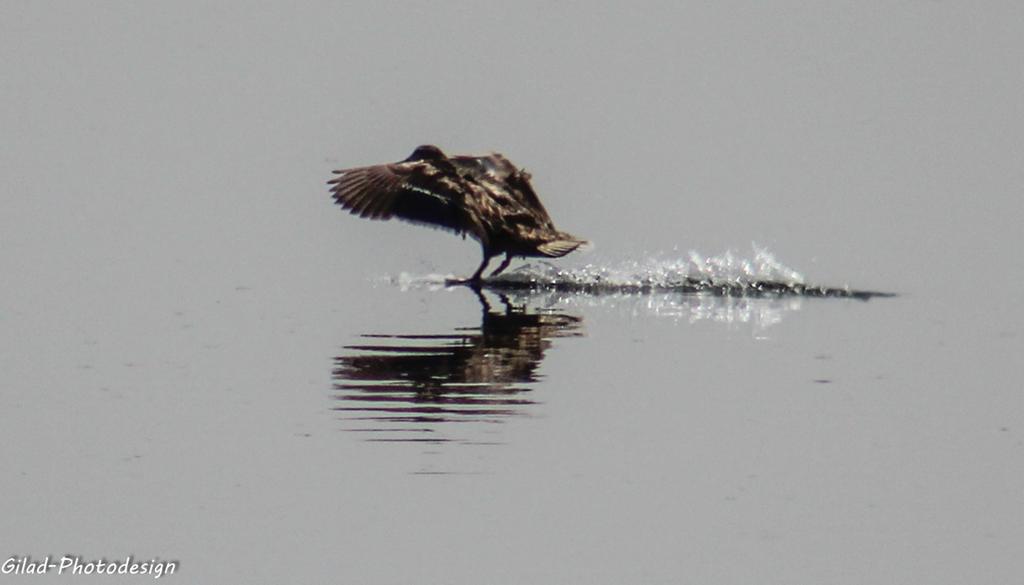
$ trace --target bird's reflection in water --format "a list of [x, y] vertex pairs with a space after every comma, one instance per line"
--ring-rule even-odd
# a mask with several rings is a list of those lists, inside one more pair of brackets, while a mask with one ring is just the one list
[[531, 385], [538, 380], [537, 369], [555, 337], [582, 336], [582, 319], [574, 316], [512, 305], [506, 296], [500, 296], [501, 306], [495, 310], [481, 292], [476, 291], [482, 307], [480, 326], [457, 328], [447, 333], [420, 335], [365, 334], [361, 344], [346, 346], [346, 354], [336, 357], [333, 371], [335, 407], [349, 424], [349, 430], [366, 433], [369, 441], [398, 441], [440, 443], [455, 441], [474, 445], [488, 442], [459, 436], [461, 427], [452, 423], [498, 423], [510, 417], [527, 414], [532, 401], [527, 396]]

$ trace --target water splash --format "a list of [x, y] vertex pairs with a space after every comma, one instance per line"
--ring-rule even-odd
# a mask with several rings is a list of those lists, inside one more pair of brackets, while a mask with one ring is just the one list
[[512, 303], [525, 306], [572, 311], [598, 308], [636, 317], [650, 316], [688, 322], [692, 324], [703, 321], [733, 326], [749, 326], [756, 334], [782, 322], [786, 314], [802, 310], [804, 298], [797, 296], [739, 296], [700, 294], [681, 294], [673, 292], [656, 292], [652, 293], [630, 292], [596, 295], [583, 295], [576, 293], [552, 291], [513, 290], [504, 293]]
[[577, 267], [562, 267], [546, 261], [533, 262], [491, 280], [489, 284], [498, 285], [504, 283], [532, 284], [541, 287], [556, 287], [568, 285], [606, 289], [623, 289], [680, 290], [701, 283], [705, 288], [721, 287], [754, 289], [767, 282], [788, 289], [804, 286], [805, 282], [801, 273], [781, 263], [767, 249], [754, 245], [752, 258], [742, 258], [730, 250], [715, 256], [706, 256], [691, 250], [686, 258], [675, 258], [658, 255], [639, 261], [634, 260], [612, 265], [604, 263], [590, 263]]
[[[893, 296], [888, 293], [854, 290], [847, 286], [833, 287], [808, 284], [802, 273], [782, 263], [768, 250], [754, 244], [751, 257], [743, 257], [730, 250], [718, 255], [706, 256], [692, 250], [684, 257], [660, 255], [617, 263], [593, 262], [579, 266], [557, 265], [547, 261], [532, 261], [497, 277], [485, 279], [481, 287], [496, 291], [530, 291], [535, 292], [556, 291], [575, 294], [600, 295], [614, 294], [701, 293], [723, 297], [841, 297], [865, 300], [877, 296]], [[441, 275], [413, 276], [404, 273], [389, 280], [403, 289], [445, 287], [446, 277]]]

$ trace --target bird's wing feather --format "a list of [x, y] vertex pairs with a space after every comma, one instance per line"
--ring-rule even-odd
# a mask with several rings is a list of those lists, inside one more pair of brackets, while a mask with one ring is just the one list
[[519, 170], [511, 174], [507, 181], [509, 187], [509, 191], [524, 208], [528, 210], [533, 217], [534, 221], [540, 226], [554, 230], [554, 225], [547, 211], [534, 190], [530, 181], [530, 175], [524, 171]]
[[354, 214], [364, 218], [385, 220], [395, 217], [411, 222], [449, 230], [459, 233], [466, 230], [465, 219], [459, 210], [463, 193], [458, 183], [430, 163], [421, 161], [413, 161], [335, 171], [340, 177], [331, 180], [333, 199], [340, 205]]

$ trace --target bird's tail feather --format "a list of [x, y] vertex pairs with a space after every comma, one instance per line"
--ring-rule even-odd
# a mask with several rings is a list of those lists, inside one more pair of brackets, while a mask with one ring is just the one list
[[575, 239], [559, 239], [542, 244], [537, 247], [538, 251], [545, 256], [555, 258], [564, 256], [572, 252], [587, 242]]

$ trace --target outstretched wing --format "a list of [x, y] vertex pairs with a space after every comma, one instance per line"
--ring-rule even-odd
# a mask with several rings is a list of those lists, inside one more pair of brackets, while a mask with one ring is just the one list
[[435, 162], [418, 160], [335, 171], [340, 176], [328, 182], [335, 202], [352, 213], [364, 218], [386, 220], [395, 217], [411, 222], [460, 233], [467, 229], [464, 208], [465, 189], [460, 183]]
[[475, 182], [490, 186], [488, 192], [493, 198], [501, 200], [501, 195], [507, 195], [514, 203], [509, 202], [520, 210], [504, 209], [503, 212], [508, 219], [523, 214], [539, 226], [554, 229], [548, 213], [530, 183], [531, 175], [524, 170], [518, 168], [501, 153], [493, 153], [487, 156], [475, 157], [465, 156], [451, 157], [449, 160], [460, 173], [470, 176]]
[[509, 190], [521, 205], [529, 209], [540, 225], [550, 229], [554, 229], [553, 223], [547, 211], [534, 190], [530, 181], [531, 175], [524, 170], [516, 170], [507, 180]]

